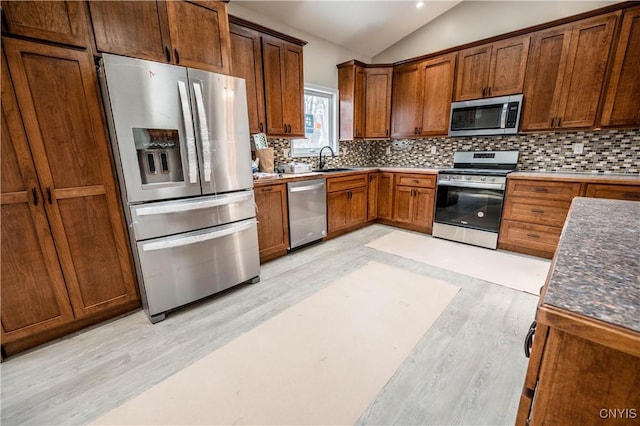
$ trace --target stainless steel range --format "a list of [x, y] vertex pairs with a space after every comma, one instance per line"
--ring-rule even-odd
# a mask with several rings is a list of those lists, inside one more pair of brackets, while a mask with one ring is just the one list
[[517, 168], [519, 151], [459, 151], [454, 154], [454, 168], [440, 170], [438, 177], [435, 218], [432, 235], [438, 237], [493, 249], [497, 248], [497, 243], [506, 185], [506, 175]]

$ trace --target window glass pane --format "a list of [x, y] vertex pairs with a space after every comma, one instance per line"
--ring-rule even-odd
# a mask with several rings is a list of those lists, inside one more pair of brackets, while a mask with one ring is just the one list
[[329, 89], [313, 89], [306, 86], [304, 99], [305, 109], [305, 139], [292, 140], [292, 156], [296, 157], [317, 155], [322, 146], [330, 145], [337, 154], [336, 119], [336, 104], [337, 94], [335, 90]]

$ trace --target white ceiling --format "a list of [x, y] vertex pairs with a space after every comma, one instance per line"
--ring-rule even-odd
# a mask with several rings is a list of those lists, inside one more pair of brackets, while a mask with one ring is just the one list
[[314, 0], [280, 1], [262, 0], [233, 0], [243, 7], [254, 11], [275, 20], [286, 22], [289, 26], [316, 36], [368, 57], [373, 57], [432, 20], [461, 2], [459, 1], [435, 1], [425, 0], [421, 8], [416, 7], [417, 1], [401, 0], [352, 0], [348, 1]]

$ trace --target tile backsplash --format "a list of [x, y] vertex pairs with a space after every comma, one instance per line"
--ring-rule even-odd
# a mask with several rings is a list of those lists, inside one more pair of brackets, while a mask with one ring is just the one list
[[[505, 136], [463, 137], [438, 137], [419, 139], [405, 139], [362, 141], [340, 141], [340, 154], [334, 158], [327, 157], [327, 167], [356, 166], [441, 167], [451, 167], [453, 163], [453, 152], [461, 150], [519, 150], [518, 171], [558, 171], [569, 172], [640, 173], [640, 129], [537, 133]], [[269, 139], [270, 145], [275, 148], [275, 162], [276, 166], [295, 160], [290, 157], [290, 141], [283, 139]], [[306, 158], [295, 158], [296, 161], [311, 163], [317, 168], [317, 156]], [[580, 148], [575, 144], [582, 146], [582, 153], [574, 153], [574, 148]]]

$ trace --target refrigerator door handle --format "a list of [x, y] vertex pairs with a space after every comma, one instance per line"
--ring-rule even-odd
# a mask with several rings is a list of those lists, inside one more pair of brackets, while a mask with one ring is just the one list
[[254, 218], [248, 221], [237, 223], [219, 230], [214, 230], [214, 231], [166, 241], [159, 241], [146, 243], [142, 245], [143, 251], [150, 251], [174, 248], [211, 240], [234, 234], [251, 228], [256, 225], [257, 222]]
[[169, 204], [154, 206], [149, 206], [141, 207], [135, 210], [135, 216], [146, 216], [184, 212], [209, 208], [237, 203], [251, 200], [253, 196], [253, 192], [243, 192], [245, 193], [219, 196], [213, 199], [189, 201], [182, 202], [178, 204]]
[[195, 96], [199, 127], [203, 150], [202, 154], [204, 169], [203, 173], [205, 182], [211, 182], [211, 146], [209, 138], [209, 132], [207, 124], [207, 118], [202, 91], [201, 84], [194, 82], [193, 87]]
[[193, 122], [190, 111], [186, 84], [182, 81], [178, 81], [178, 87], [185, 129], [186, 138], [189, 182], [192, 183], [197, 183], [197, 159], [195, 141], [195, 137], [193, 127]]

